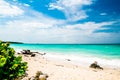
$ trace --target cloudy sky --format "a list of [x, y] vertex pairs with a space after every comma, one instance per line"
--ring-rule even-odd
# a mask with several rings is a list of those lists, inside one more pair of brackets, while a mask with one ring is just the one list
[[0, 0], [0, 39], [6, 41], [16, 41], [30, 43], [81, 43], [120, 43], [120, 0]]

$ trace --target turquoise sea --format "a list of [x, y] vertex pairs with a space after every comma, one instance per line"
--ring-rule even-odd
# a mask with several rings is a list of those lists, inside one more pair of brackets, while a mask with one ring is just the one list
[[[16, 50], [29, 49], [32, 51], [36, 51], [43, 52], [47, 53], [47, 55], [51, 55], [56, 57], [55, 55], [59, 55], [60, 56], [56, 56], [60, 58], [60, 57], [69, 58], [75, 61], [80, 62], [80, 61], [82, 62], [86, 61], [87, 62], [91, 62], [95, 60], [99, 61], [102, 64], [107, 65], [111, 65], [115, 66], [120, 67], [120, 45], [115, 44], [113, 45], [107, 44], [109, 45], [105, 44], [103, 45], [101, 44], [11, 44], [11, 47], [15, 48]], [[116, 65], [115, 63], [117, 62], [118, 64]]]

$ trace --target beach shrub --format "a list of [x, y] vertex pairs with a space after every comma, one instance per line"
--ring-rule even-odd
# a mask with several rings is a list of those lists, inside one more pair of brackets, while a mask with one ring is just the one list
[[9, 43], [3, 43], [1, 40], [0, 43], [0, 80], [13, 80], [24, 75], [27, 68], [27, 62], [23, 62], [22, 59], [22, 57], [20, 56], [15, 56], [15, 50], [13, 48], [9, 47]]

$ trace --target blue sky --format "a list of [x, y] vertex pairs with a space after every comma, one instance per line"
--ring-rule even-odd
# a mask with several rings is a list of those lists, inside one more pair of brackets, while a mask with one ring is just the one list
[[0, 38], [1, 40], [10, 41], [17, 41], [29, 43], [79, 43], [120, 43], [120, 0], [0, 0]]

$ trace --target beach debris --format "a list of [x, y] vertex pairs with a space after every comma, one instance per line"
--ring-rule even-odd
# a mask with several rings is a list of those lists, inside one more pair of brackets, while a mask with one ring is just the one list
[[70, 59], [66, 59], [68, 61], [72, 61]]
[[55, 65], [57, 66], [64, 67], [64, 65]]
[[41, 71], [37, 71], [35, 77], [37, 79], [39, 79], [39, 76], [43, 74]]
[[39, 80], [46, 80], [47, 76], [45, 75], [40, 75]]
[[41, 72], [42, 71], [37, 71], [35, 76], [30, 77], [28, 80], [46, 80], [48, 77], [48, 75]]
[[32, 52], [29, 50], [23, 50], [18, 53], [18, 54], [31, 55], [31, 57], [35, 57], [37, 55], [35, 54], [44, 55], [47, 53], [45, 53], [33, 52]]
[[90, 68], [100, 69], [104, 70], [103, 69], [102, 67], [98, 65], [97, 61], [96, 61], [90, 65]]
[[22, 54], [26, 54], [31, 55], [33, 53], [29, 50], [25, 50], [21, 51]]
[[26, 55], [31, 55], [31, 57], [35, 57], [35, 54], [29, 50], [25, 50], [21, 51], [21, 54], [24, 54], [27, 58], [28, 56]]
[[46, 53], [41, 53], [37, 52], [33, 52], [31, 53], [36, 53], [42, 55], [46, 55]]
[[31, 54], [31, 57], [35, 57], [36, 54]]
[[17, 54], [22, 54], [18, 52]]

